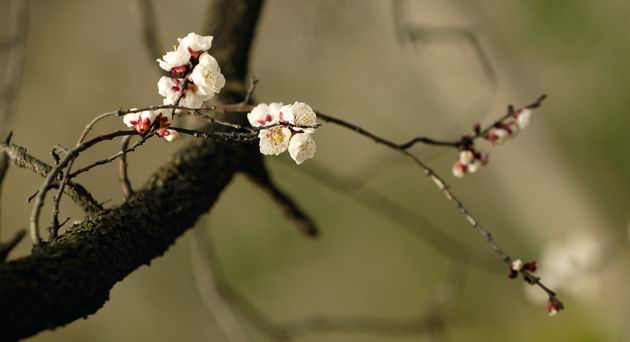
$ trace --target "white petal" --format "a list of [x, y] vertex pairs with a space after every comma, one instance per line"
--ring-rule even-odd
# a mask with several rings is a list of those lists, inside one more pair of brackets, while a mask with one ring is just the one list
[[469, 164], [473, 161], [474, 157], [474, 153], [472, 151], [468, 150], [461, 150], [459, 156], [459, 161], [464, 164]]
[[141, 120], [142, 119], [148, 119], [151, 124], [154, 122], [156, 117], [157, 117], [157, 113], [153, 111], [149, 110], [148, 110], [140, 113]]
[[211, 55], [205, 53], [199, 58], [199, 63], [193, 70], [191, 77], [192, 80], [198, 88], [199, 92], [205, 95], [214, 95], [215, 93], [219, 93], [225, 84], [225, 79], [221, 72], [217, 62]]
[[[296, 102], [289, 107], [288, 116], [287, 121], [297, 126], [312, 126], [316, 125], [316, 115], [312, 108], [308, 105], [304, 103], [300, 102]], [[312, 133], [316, 130], [312, 128], [293, 128], [297, 131], [302, 131], [308, 133]], [[284, 112], [284, 106], [283, 108], [283, 114]]]
[[192, 32], [182, 39], [178, 39], [181, 45], [194, 51], [206, 51], [210, 49], [212, 44], [213, 36], [202, 36]]
[[475, 173], [481, 167], [482, 163], [480, 160], [476, 159], [469, 164], [467, 164], [467, 171], [471, 173]]
[[132, 128], [135, 126], [130, 122], [133, 121], [137, 122], [140, 118], [140, 113], [136, 113], [138, 112], [134, 113], [131, 113], [124, 115], [123, 120], [124, 123], [127, 127]]
[[172, 78], [166, 76], [162, 76], [158, 82], [158, 91], [161, 96], [166, 97], [170, 96], [174, 93], [179, 93], [173, 89], [176, 85], [176, 80]]
[[467, 166], [464, 164], [458, 161], [457, 161], [453, 164], [452, 169], [452, 173], [454, 177], [461, 178], [466, 174], [467, 170]]
[[252, 127], [259, 127], [264, 126], [271, 121], [272, 117], [271, 117], [269, 105], [262, 103], [253, 108], [251, 112], [247, 114], [248, 121]]
[[179, 137], [179, 132], [176, 131], [171, 129], [168, 129], [166, 135], [165, 133], [162, 137], [165, 141], [170, 142], [172, 142], [178, 139]]
[[175, 67], [184, 65], [188, 63], [190, 59], [190, 54], [187, 49], [180, 45], [179, 47], [172, 51], [167, 52], [162, 58], [157, 60], [161, 68], [166, 71], [170, 71], [171, 69]]
[[524, 129], [528, 127], [530, 125], [532, 112], [528, 109], [522, 109], [518, 114], [516, 119], [518, 126], [520, 129]]
[[297, 133], [291, 138], [288, 149], [291, 157], [298, 165], [302, 164], [306, 160], [314, 157], [316, 150], [316, 146], [315, 142], [310, 134], [306, 133]]
[[279, 126], [268, 129], [264, 129], [259, 132], [259, 142], [260, 152], [265, 155], [277, 155], [287, 150], [291, 136], [291, 132], [288, 128]]

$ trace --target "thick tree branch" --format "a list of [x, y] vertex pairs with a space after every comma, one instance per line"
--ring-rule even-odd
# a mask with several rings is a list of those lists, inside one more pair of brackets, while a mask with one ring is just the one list
[[[167, 164], [151, 176], [147, 183], [122, 205], [90, 216], [84, 221], [68, 228], [67, 232], [50, 244], [43, 244], [34, 249], [32, 255], [0, 265], [0, 336], [2, 340], [10, 341], [30, 336], [46, 329], [53, 329], [95, 312], [107, 301], [111, 287], [142, 265], [149, 264], [153, 258], [162, 255], [175, 240], [196, 222], [199, 217], [210, 209], [232, 177], [253, 155], [251, 146], [226, 146], [207, 140], [198, 140], [176, 153]], [[215, 1], [212, 7], [212, 26], [205, 30], [218, 36], [214, 51], [229, 81], [242, 84], [246, 75], [249, 50], [262, 4], [262, 0]], [[3, 145], [4, 152], [15, 151], [15, 147]]]

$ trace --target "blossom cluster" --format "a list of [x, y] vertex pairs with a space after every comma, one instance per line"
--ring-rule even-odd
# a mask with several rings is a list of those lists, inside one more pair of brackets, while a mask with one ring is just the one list
[[516, 136], [518, 132], [525, 129], [530, 125], [532, 112], [530, 109], [525, 108], [514, 113], [509, 117], [499, 123], [488, 131], [484, 137], [487, 140], [494, 145], [501, 145], [507, 140]]
[[452, 168], [452, 172], [454, 176], [459, 178], [463, 177], [466, 173], [474, 173], [482, 166], [486, 165], [488, 162], [488, 154], [477, 151], [472, 148], [466, 149], [460, 151], [458, 160], [453, 164]]
[[154, 111], [150, 110], [144, 111], [125, 114], [123, 121], [127, 126], [134, 129], [141, 134], [146, 134], [150, 132], [154, 126], [157, 130], [157, 134], [167, 142], [172, 142], [178, 138], [178, 132], [170, 128], [172, 117], [171, 113], [167, 110], [158, 110]]
[[[494, 146], [502, 144], [509, 139], [516, 137], [519, 132], [525, 129], [530, 125], [532, 113], [531, 109], [526, 108], [516, 111], [506, 118], [497, 123], [484, 134], [483, 138], [488, 141]], [[454, 176], [460, 178], [470, 173], [474, 173], [482, 166], [487, 165], [489, 158], [489, 154], [485, 153], [476, 150], [473, 145], [473, 139], [469, 136], [465, 136], [464, 139], [469, 142], [459, 153], [459, 158], [452, 164], [452, 172]], [[480, 125], [476, 124], [474, 128], [475, 135], [478, 136], [482, 135]]]
[[314, 157], [316, 150], [316, 144], [311, 135], [315, 132], [317, 126], [316, 119], [316, 114], [310, 106], [301, 102], [296, 102], [291, 105], [283, 105], [283, 103], [258, 104], [251, 112], [247, 114], [248, 121], [254, 127], [261, 128], [259, 132], [259, 142], [260, 152], [265, 155], [278, 155], [288, 150], [291, 157], [298, 165], [303, 163], [306, 160]]
[[[178, 38], [179, 45], [157, 60], [160, 67], [171, 75], [161, 77], [158, 83], [158, 93], [165, 98], [163, 104], [191, 108], [200, 108], [224, 87], [226, 81], [215, 58], [208, 53], [214, 37], [191, 33], [183, 38]], [[308, 104], [297, 102], [290, 105], [280, 103], [260, 104], [253, 108], [247, 115], [250, 125], [258, 129], [260, 153], [267, 155], [278, 155], [288, 150], [291, 157], [298, 165], [315, 156], [316, 145], [312, 135], [317, 128], [316, 113]], [[171, 128], [172, 115], [180, 110], [174, 109], [134, 111], [124, 116], [123, 121], [127, 126], [144, 135], [154, 131], [167, 142], [178, 139], [178, 132]]]
[[158, 93], [164, 97], [163, 104], [172, 105], [178, 104], [184, 107], [193, 108], [200, 108], [207, 101], [213, 98], [225, 86], [225, 79], [215, 58], [207, 52], [211, 48], [213, 36], [203, 36], [190, 32], [185, 38], [178, 38], [179, 45], [156, 61], [162, 69], [170, 73], [171, 77], [163, 76], [158, 83]]

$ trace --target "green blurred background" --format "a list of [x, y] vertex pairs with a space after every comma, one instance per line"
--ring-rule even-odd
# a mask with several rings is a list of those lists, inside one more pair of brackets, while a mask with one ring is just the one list
[[[544, 92], [551, 96], [535, 115], [532, 127], [502, 147], [479, 146], [491, 152], [491, 163], [479, 173], [460, 180], [450, 176], [450, 166], [456, 157], [455, 151], [421, 147], [413, 149], [451, 182], [455, 191], [512, 255], [538, 260], [548, 243], [586, 235], [596, 241], [604, 257], [574, 279], [598, 283], [588, 294], [559, 289], [568, 310], [550, 319], [544, 305], [530, 300], [521, 281], [508, 281], [505, 266], [416, 167], [370, 141], [328, 124], [317, 132], [318, 157], [297, 167], [285, 155], [267, 160], [279, 184], [316, 218], [323, 237], [313, 241], [300, 236], [266, 195], [239, 175], [197, 229], [211, 231], [218, 256], [230, 282], [271, 319], [280, 323], [319, 313], [345, 317], [364, 315], [395, 319], [407, 319], [429, 314], [444, 306], [444, 329], [437, 335], [393, 337], [364, 334], [311, 333], [295, 341], [412, 341], [423, 340], [484, 341], [630, 341], [627, 250], [630, 191], [629, 97], [630, 75], [630, 2], [619, 0], [595, 1], [412, 0], [405, 2], [398, 26], [465, 27], [475, 32], [497, 75], [496, 85], [489, 81], [470, 44], [434, 33], [416, 43], [398, 39], [391, 0], [268, 0], [264, 8], [252, 57], [251, 73], [261, 80], [255, 96], [259, 102], [303, 100], [319, 110], [351, 121], [399, 142], [419, 134], [456, 139], [476, 121], [488, 122], [503, 113], [507, 104], [525, 105]], [[143, 49], [137, 5], [132, 1], [32, 1], [23, 82], [10, 128], [15, 132], [13, 142], [25, 146], [34, 155], [49, 162], [52, 144], [71, 146], [86, 123], [97, 114], [110, 110], [161, 103], [156, 87], [158, 68]], [[226, 341], [198, 292], [191, 264], [192, 231], [149, 267], [142, 267], [112, 289], [110, 301], [93, 316], [52, 332], [43, 332], [28, 341]], [[32, 173], [12, 168], [2, 192], [2, 236], [5, 240], [13, 231], [26, 226], [31, 207], [25, 200], [43, 181]], [[162, 47], [166, 50], [188, 32], [200, 30], [207, 1], [155, 1]], [[153, 141], [131, 156], [132, 181], [137, 186], [180, 145]], [[427, 219], [402, 226], [352, 199], [369, 197], [372, 190]], [[119, 204], [121, 195], [114, 164], [84, 175], [81, 181], [100, 199]], [[433, 228], [450, 235], [484, 260], [470, 264], [454, 263], [427, 240]], [[326, 167], [340, 178], [357, 179], [368, 173], [366, 187], [352, 191], [326, 187], [309, 176]], [[82, 158], [82, 164], [111, 154], [118, 146], [111, 143], [94, 149]], [[0, 27], [6, 38], [10, 25], [10, 1], [2, 1]], [[80, 211], [65, 199], [62, 218], [82, 219]], [[254, 342], [269, 340], [244, 320], [243, 327]], [[24, 241], [12, 257], [28, 254], [29, 243]], [[104, 132], [121, 126], [117, 121], [100, 126]]]

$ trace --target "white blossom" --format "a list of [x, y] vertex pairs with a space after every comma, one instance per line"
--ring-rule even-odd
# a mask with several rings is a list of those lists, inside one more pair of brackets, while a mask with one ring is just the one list
[[530, 125], [532, 112], [530, 109], [525, 108], [518, 113], [516, 117], [516, 122], [518, 126], [518, 128], [522, 130], [526, 128]]
[[[191, 90], [186, 90], [179, 101], [178, 106], [190, 108], [200, 108], [204, 106], [204, 103], [212, 98], [212, 96], [207, 96]], [[179, 93], [175, 93], [168, 97], [163, 100], [163, 104], [168, 105], [172, 105], [176, 104], [178, 99], [180, 95]], [[175, 112], [179, 112], [181, 110], [175, 110]]]
[[521, 271], [523, 268], [524, 264], [522, 260], [520, 259], [516, 259], [511, 262], [511, 269], [515, 271]]
[[483, 162], [479, 159], [474, 159], [471, 163], [467, 164], [467, 171], [470, 173], [474, 173], [479, 170], [479, 169], [483, 164]]
[[510, 132], [504, 128], [493, 128], [488, 132], [487, 137], [487, 139], [492, 143], [496, 145], [499, 145], [504, 143], [510, 135]]
[[158, 82], [158, 92], [161, 96], [165, 97], [169, 97], [175, 94], [179, 94], [181, 91], [181, 87], [182, 79], [178, 78], [174, 78], [163, 76]]
[[[261, 127], [259, 134], [259, 145], [261, 153], [267, 155], [278, 155], [288, 149], [290, 156], [298, 165], [309, 159], [314, 157], [316, 150], [316, 144], [311, 134], [315, 132], [316, 120], [316, 114], [310, 106], [301, 102], [296, 102], [291, 105], [284, 105], [278, 102], [268, 104], [260, 104], [253, 108], [251, 112], [247, 114], [248, 120], [253, 127]], [[269, 128], [263, 128], [272, 125], [274, 126]], [[310, 126], [307, 128], [302, 128], [305, 126]]]
[[316, 146], [315, 142], [312, 137], [310, 133], [296, 133], [290, 140], [288, 148], [290, 156], [298, 165], [302, 164], [306, 160], [314, 157], [316, 150]]
[[192, 32], [183, 38], [178, 38], [180, 45], [187, 49], [191, 54], [195, 52], [201, 52], [209, 50], [211, 47], [213, 39], [213, 36], [202, 36]]
[[159, 136], [163, 139], [168, 142], [172, 142], [178, 139], [179, 138], [179, 134], [180, 133], [175, 130], [171, 129], [168, 129], [164, 128], [166, 129], [161, 129], [159, 132]]
[[156, 60], [161, 68], [166, 71], [170, 71], [174, 68], [182, 66], [187, 64], [190, 60], [190, 54], [188, 50], [184, 47], [180, 45], [172, 51], [167, 52], [162, 58]]
[[204, 95], [213, 96], [217, 92], [218, 94], [225, 84], [225, 79], [220, 70], [220, 68], [216, 59], [207, 53], [203, 53], [199, 58], [199, 64], [192, 70], [191, 79], [197, 87], [199, 92]]
[[452, 169], [452, 175], [458, 178], [461, 178], [466, 174], [468, 170], [468, 166], [466, 164], [459, 162], [461, 161], [457, 161], [453, 164]]
[[[281, 116], [280, 120], [285, 121], [297, 126], [316, 126], [316, 114], [312, 108], [308, 105], [302, 102], [295, 102], [294, 104], [290, 105], [283, 106], [280, 111]], [[293, 129], [296, 131], [303, 131], [307, 133], [312, 133], [316, 130], [313, 128], [304, 128], [297, 128], [297, 127]]]
[[262, 103], [253, 108], [251, 112], [246, 115], [251, 126], [256, 127], [260, 127], [273, 124], [279, 122], [279, 116], [280, 110], [284, 104], [280, 103], [276, 103], [266, 104]]
[[[129, 113], [124, 115], [123, 120], [123, 122], [127, 127], [135, 129], [135, 125], [140, 121], [140, 114], [139, 112], [135, 112], [133, 113]], [[131, 108], [131, 110], [135, 110], [137, 108]]]
[[129, 127], [134, 129], [140, 133], [145, 134], [149, 132], [156, 121], [159, 120], [159, 124], [158, 127], [165, 127], [170, 126], [171, 114], [166, 111], [158, 111], [146, 110], [146, 111], [131, 113], [126, 114], [123, 118], [123, 123]]
[[286, 127], [282, 126], [277, 126], [268, 129], [264, 129], [259, 132], [259, 144], [260, 152], [265, 155], [278, 155], [283, 152], [287, 150], [292, 133], [290, 129]]
[[473, 151], [469, 150], [461, 150], [459, 154], [459, 161], [464, 164], [468, 164], [472, 163], [475, 157]]

